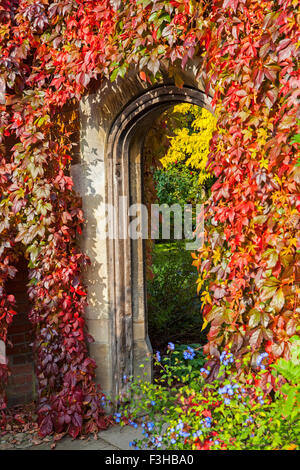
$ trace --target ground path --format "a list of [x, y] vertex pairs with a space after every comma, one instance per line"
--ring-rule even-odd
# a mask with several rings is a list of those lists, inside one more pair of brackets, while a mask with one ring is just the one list
[[[69, 437], [64, 437], [56, 443], [54, 450], [128, 450], [132, 449], [129, 444], [132, 440], [139, 439], [142, 437], [141, 431], [128, 426], [122, 427], [115, 425], [109, 428], [108, 430], [99, 432], [96, 438], [93, 436], [83, 439], [73, 439]], [[53, 441], [51, 438], [41, 443], [29, 433], [17, 433], [12, 436], [11, 434], [0, 437], [0, 452], [3, 450], [26, 450], [51, 450], [53, 447]]]

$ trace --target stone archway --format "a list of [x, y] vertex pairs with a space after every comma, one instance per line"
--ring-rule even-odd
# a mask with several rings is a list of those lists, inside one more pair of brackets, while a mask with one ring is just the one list
[[[187, 83], [182, 89], [166, 82], [150, 89], [134, 75], [116, 85], [108, 84], [96, 93], [88, 95], [81, 103], [80, 116], [80, 162], [73, 166], [72, 172], [76, 189], [80, 192], [87, 221], [86, 227], [82, 239], [82, 247], [91, 258], [92, 264], [85, 278], [89, 289], [89, 306], [87, 310], [87, 319], [89, 330], [95, 340], [91, 345], [91, 354], [98, 366], [97, 379], [105, 392], [112, 396], [117, 396], [127, 387], [123, 377], [139, 375], [139, 365], [144, 362], [147, 375], [151, 377], [151, 361], [147, 360], [151, 351], [147, 328], [147, 311], [145, 297], [144, 260], [143, 239], [132, 240], [127, 236], [119, 237], [119, 226], [122, 219], [125, 234], [128, 234], [129, 221], [128, 210], [131, 203], [142, 203], [142, 151], [144, 136], [156, 117], [171, 106], [182, 101], [204, 107], [212, 112], [209, 97], [187, 78]], [[114, 239], [106, 238], [107, 205], [114, 207], [113, 224]]]

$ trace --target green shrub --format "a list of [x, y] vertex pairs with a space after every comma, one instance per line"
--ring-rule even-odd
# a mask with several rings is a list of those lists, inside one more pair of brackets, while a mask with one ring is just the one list
[[154, 278], [147, 281], [148, 304], [148, 323], [150, 339], [154, 348], [159, 349], [163, 348], [169, 341], [186, 343], [196, 341], [205, 341], [205, 334], [199, 335], [203, 323], [203, 319], [201, 313], [201, 303], [196, 291], [197, 270], [192, 266], [192, 260], [191, 253], [182, 248], [182, 240], [174, 243], [166, 243], [156, 244], [154, 248], [152, 270]]
[[192, 171], [183, 164], [172, 164], [166, 168], [159, 168], [154, 171], [154, 178], [157, 197], [159, 204], [166, 204], [170, 205], [178, 203], [182, 206], [189, 203], [194, 204], [201, 201], [203, 197], [203, 189], [199, 185], [199, 175], [197, 171]]

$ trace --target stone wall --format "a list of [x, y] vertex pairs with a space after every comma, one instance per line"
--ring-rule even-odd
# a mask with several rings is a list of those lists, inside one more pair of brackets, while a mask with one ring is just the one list
[[185, 86], [182, 90], [176, 88], [167, 74], [160, 83], [152, 87], [141, 80], [137, 71], [131, 70], [125, 78], [112, 83], [108, 81], [93, 89], [81, 100], [79, 113], [80, 131], [80, 159], [76, 159], [72, 168], [72, 175], [76, 190], [81, 194], [86, 223], [80, 242], [82, 247], [91, 260], [91, 265], [85, 275], [85, 279], [88, 289], [88, 306], [86, 315], [89, 331], [96, 341], [90, 345], [90, 351], [98, 366], [97, 379], [104, 391], [113, 397], [127, 389], [123, 377], [130, 375], [137, 376], [140, 372], [139, 365], [146, 362], [147, 378], [151, 378], [151, 362], [148, 357], [152, 351], [148, 336], [147, 325], [147, 311], [145, 299], [144, 260], [142, 240], [133, 242], [127, 238], [123, 240], [110, 240], [106, 238], [107, 224], [106, 204], [113, 205], [116, 209], [113, 219], [113, 231], [115, 235], [121, 220], [128, 229], [127, 205], [122, 208], [119, 203], [120, 197], [127, 197], [128, 203], [141, 203], [143, 178], [141, 167], [141, 155], [144, 136], [154, 119], [167, 108], [180, 102], [188, 102], [205, 107], [211, 111], [209, 98], [203, 91], [201, 80], [196, 81], [197, 69], [196, 65], [192, 64], [183, 75]]

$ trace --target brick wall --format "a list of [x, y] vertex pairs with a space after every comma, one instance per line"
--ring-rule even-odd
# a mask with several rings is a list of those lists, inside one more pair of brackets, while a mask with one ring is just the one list
[[21, 260], [18, 266], [18, 272], [14, 280], [9, 281], [7, 285], [7, 291], [15, 296], [16, 300], [16, 311], [18, 312], [8, 330], [8, 338], [14, 346], [12, 347], [7, 346], [6, 352], [10, 369], [12, 373], [9, 379], [9, 383], [7, 389], [8, 405], [11, 406], [28, 402], [34, 398], [35, 383], [34, 366], [32, 350], [31, 344], [33, 340], [33, 329], [28, 317], [28, 311], [30, 306], [27, 294], [28, 271], [25, 260]]

